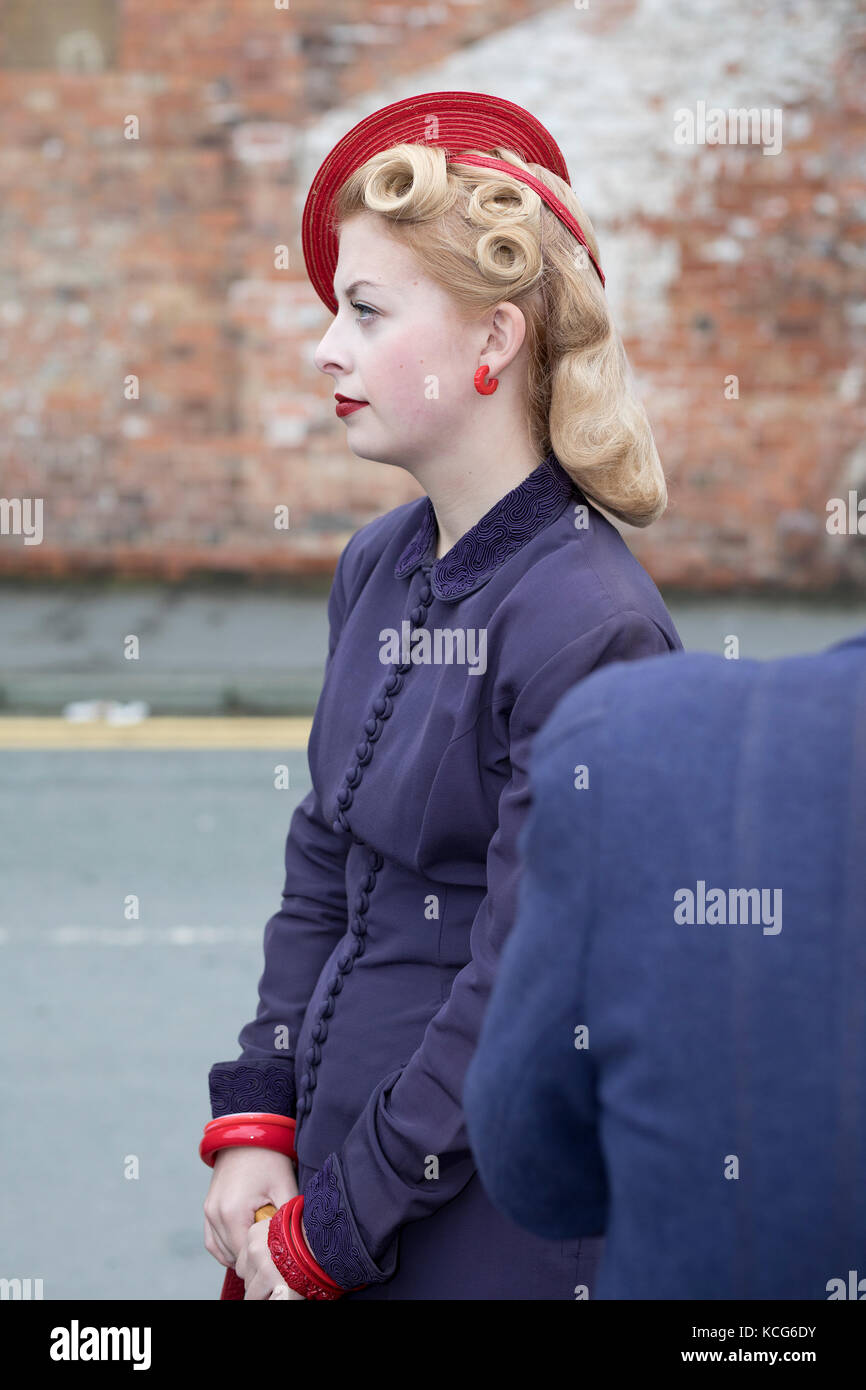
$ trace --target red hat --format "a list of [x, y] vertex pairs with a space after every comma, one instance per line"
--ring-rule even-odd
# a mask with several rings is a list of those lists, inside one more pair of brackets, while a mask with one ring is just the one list
[[[371, 156], [398, 143], [432, 144], [446, 149], [452, 159], [465, 150], [503, 147], [514, 151], [526, 162], [539, 164], [570, 183], [563, 154], [545, 127], [525, 109], [509, 101], [475, 92], [445, 92], [421, 93], [381, 108], [354, 126], [332, 149], [313, 178], [304, 208], [302, 222], [302, 246], [308, 274], [316, 292], [333, 314], [338, 308], [332, 285], [338, 258], [338, 239], [333, 220], [333, 205], [338, 191], [347, 178]], [[501, 159], [472, 157], [460, 161], [483, 167], [495, 168], [531, 186], [585, 248], [603, 286], [606, 280], [573, 214], [542, 181]]]

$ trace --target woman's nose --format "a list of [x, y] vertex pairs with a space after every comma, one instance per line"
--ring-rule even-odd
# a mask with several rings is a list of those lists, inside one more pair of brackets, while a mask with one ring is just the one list
[[339, 372], [342, 376], [346, 375], [346, 364], [344, 355], [340, 347], [332, 324], [320, 340], [315, 351], [313, 359], [317, 367], [325, 373]]

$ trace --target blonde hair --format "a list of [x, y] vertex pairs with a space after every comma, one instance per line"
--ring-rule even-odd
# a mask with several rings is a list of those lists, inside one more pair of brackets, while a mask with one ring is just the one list
[[[525, 317], [528, 352], [527, 406], [530, 438], [539, 458], [551, 449], [581, 491], [607, 511], [634, 526], [645, 527], [662, 514], [668, 501], [665, 480], [645, 408], [632, 390], [629, 364], [598, 276], [584, 249], [531, 187], [500, 172], [455, 161], [436, 145], [400, 143], [372, 156], [344, 182], [334, 202], [335, 226], [363, 210], [382, 214], [391, 233], [414, 254], [428, 276], [452, 295], [457, 313], [466, 321], [506, 300], [520, 308]], [[472, 153], [492, 154], [540, 178], [574, 214], [596, 259], [601, 260], [593, 227], [569, 184], [539, 164], [526, 164], [513, 151], [500, 147]]]

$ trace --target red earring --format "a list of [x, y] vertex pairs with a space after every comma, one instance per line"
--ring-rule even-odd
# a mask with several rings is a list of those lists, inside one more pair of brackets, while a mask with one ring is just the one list
[[477, 369], [474, 375], [474, 382], [475, 388], [481, 395], [488, 395], [493, 393], [497, 388], [499, 383], [497, 378], [485, 379], [489, 369], [489, 365], [485, 364]]

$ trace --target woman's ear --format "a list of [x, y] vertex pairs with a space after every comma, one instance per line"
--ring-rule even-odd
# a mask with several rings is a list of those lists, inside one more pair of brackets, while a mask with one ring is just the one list
[[496, 307], [487, 340], [482, 355], [490, 364], [492, 376], [508, 365], [518, 354], [524, 342], [526, 333], [526, 320], [521, 310], [510, 301], [504, 301]]

